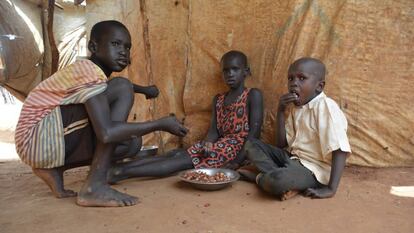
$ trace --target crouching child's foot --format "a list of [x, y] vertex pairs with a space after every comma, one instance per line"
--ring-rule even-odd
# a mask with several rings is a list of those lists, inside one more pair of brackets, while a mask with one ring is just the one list
[[127, 194], [123, 193], [111, 188], [109, 185], [105, 184], [106, 185], [95, 186], [91, 186], [85, 185], [81, 190], [78, 195], [77, 200], [77, 204], [81, 206], [96, 207], [119, 207], [136, 205], [138, 202], [138, 198]]
[[63, 175], [64, 169], [62, 168], [43, 169], [37, 168], [33, 168], [33, 173], [43, 180], [49, 187], [55, 197], [60, 198], [74, 197], [78, 194], [72, 190], [64, 189], [63, 180]]

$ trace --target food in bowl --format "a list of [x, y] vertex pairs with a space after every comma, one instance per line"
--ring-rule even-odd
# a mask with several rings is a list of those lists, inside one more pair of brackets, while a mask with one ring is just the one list
[[238, 172], [230, 169], [218, 168], [201, 168], [197, 169], [192, 169], [180, 172], [179, 175], [179, 179], [187, 183], [191, 186], [198, 189], [208, 191], [219, 190], [230, 186], [230, 184], [238, 180], [240, 176]]
[[213, 175], [209, 175], [205, 172], [199, 171], [188, 171], [190, 172], [186, 172], [182, 177], [188, 180], [201, 181], [201, 182], [210, 183], [225, 182], [230, 180], [230, 176], [229, 178], [225, 173], [221, 172], [216, 173]]

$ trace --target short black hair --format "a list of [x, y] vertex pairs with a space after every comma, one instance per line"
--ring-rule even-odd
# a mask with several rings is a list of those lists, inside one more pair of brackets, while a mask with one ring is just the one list
[[326, 68], [323, 62], [315, 58], [309, 57], [303, 57], [296, 60], [290, 65], [289, 70], [301, 64], [307, 63], [311, 64], [311, 65], [313, 69], [312, 73], [317, 76], [320, 80], [325, 80]]
[[248, 60], [246, 55], [243, 52], [235, 50], [231, 50], [223, 55], [220, 61], [220, 63], [222, 63], [224, 59], [234, 58], [238, 58], [241, 59], [241, 60], [245, 66], [245, 67], [249, 68]]
[[104, 33], [106, 33], [109, 28], [120, 28], [125, 29], [129, 34], [129, 32], [125, 25], [118, 21], [114, 20], [108, 20], [104, 21], [101, 21], [97, 23], [92, 27], [90, 35], [90, 40], [92, 40], [98, 42]]

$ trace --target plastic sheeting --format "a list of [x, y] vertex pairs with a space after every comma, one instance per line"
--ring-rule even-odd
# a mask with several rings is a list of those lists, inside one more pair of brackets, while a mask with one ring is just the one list
[[[227, 90], [220, 77], [219, 60], [223, 53], [231, 49], [241, 50], [248, 55], [253, 74], [247, 81], [247, 86], [261, 88], [265, 99], [265, 123], [263, 127], [262, 140], [273, 142], [275, 113], [279, 96], [286, 91], [286, 76], [288, 65], [297, 58], [307, 56], [319, 58], [328, 66], [326, 93], [339, 103], [349, 122], [349, 136], [353, 151], [349, 163], [371, 166], [414, 166], [414, 115], [412, 85], [414, 28], [414, 2], [410, 0], [384, 1], [367, 0], [363, 1], [294, 0], [286, 1], [241, 1], [233, 0], [211, 1], [120, 1], [115, 9], [112, 1], [87, 1], [88, 26], [102, 19], [119, 19], [127, 25], [133, 37], [132, 65], [127, 73], [133, 81], [143, 84], [156, 84], [161, 90], [161, 96], [153, 102], [138, 98], [133, 112], [139, 120], [156, 118], [174, 112], [181, 117], [185, 117], [185, 125], [190, 128], [190, 134], [182, 140], [185, 146], [205, 136], [210, 119], [211, 101], [215, 94]], [[174, 137], [162, 132], [160, 142], [174, 145], [179, 141]]]
[[[0, 79], [1, 84], [3, 85], [17, 97], [22, 100], [40, 81], [48, 77], [51, 71], [51, 66], [50, 62], [51, 50], [48, 42], [44, 41], [47, 35], [44, 31], [43, 24], [48, 24], [44, 20], [42, 23], [42, 4], [47, 4], [47, 1], [37, 0], [6, 0], [0, 2], [0, 41], [1, 47], [0, 54], [3, 60], [5, 68], [4, 74]], [[79, 42], [86, 34], [85, 24], [86, 23], [84, 6], [76, 6], [72, 3], [64, 2], [57, 0], [60, 6], [64, 6], [63, 9], [57, 7], [54, 11], [54, 26], [53, 28], [55, 40], [59, 51], [59, 69], [75, 61], [78, 53]]]
[[42, 10], [34, 3], [15, 0], [16, 1], [0, 1], [0, 51], [4, 67], [3, 77], [1, 77], [0, 83], [5, 86], [15, 95], [20, 99], [27, 95], [28, 91], [35, 87], [42, 79], [43, 57], [44, 49], [42, 27], [40, 15]]
[[121, 1], [99, 0], [89, 0], [86, 7], [86, 27], [88, 32], [92, 25], [100, 20], [117, 19], [126, 24], [132, 34], [132, 65], [120, 75], [126, 75], [133, 81], [142, 85], [155, 84], [160, 88], [162, 94], [155, 100], [149, 100], [137, 95], [130, 121], [141, 121], [155, 119], [173, 112], [184, 121], [190, 132], [182, 141], [167, 133], [156, 133], [146, 138], [147, 143], [155, 143], [166, 148], [171, 148], [181, 144], [187, 146], [206, 135], [210, 119], [211, 101], [215, 94], [227, 90], [220, 76], [219, 58], [228, 50], [235, 49], [245, 52], [249, 58], [253, 75], [246, 82], [247, 86], [260, 88], [263, 92], [265, 101], [265, 119], [262, 135], [263, 140], [271, 143], [274, 139], [275, 114], [279, 97], [286, 92], [287, 70], [290, 63], [299, 57], [308, 56], [319, 58], [326, 64], [328, 71], [325, 93], [338, 103], [347, 116], [349, 127], [348, 133], [353, 152], [348, 162], [354, 164], [379, 167], [388, 166], [414, 166], [414, 95], [411, 91], [414, 68], [413, 58], [414, 24], [414, 2], [410, 0], [381, 1], [371, 0], [335, 0], [288, 0], [284, 1], [264, 0], [239, 1], [235, 0], [176, 0], [169, 1], [147, 0], [125, 0]]

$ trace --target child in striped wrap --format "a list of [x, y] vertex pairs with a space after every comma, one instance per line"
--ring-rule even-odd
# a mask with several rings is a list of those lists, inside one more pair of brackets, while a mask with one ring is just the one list
[[92, 165], [88, 177], [77, 197], [77, 204], [84, 206], [129, 206], [137, 203], [137, 198], [114, 190], [107, 184], [107, 172], [112, 163], [127, 156], [136, 154], [140, 148], [140, 139], [142, 135], [158, 130], [166, 131], [179, 136], [184, 136], [188, 130], [173, 116], [166, 117], [153, 121], [138, 123], [127, 123], [126, 121], [134, 100], [134, 92], [141, 92], [149, 98], [158, 96], [158, 90], [155, 86], [143, 87], [131, 83], [127, 78], [118, 77], [107, 81], [112, 72], [119, 72], [126, 68], [130, 61], [131, 38], [128, 30], [122, 23], [115, 21], [102, 21], [93, 26], [88, 47], [91, 53], [89, 60], [81, 60], [61, 70], [42, 82], [30, 92], [24, 103], [16, 130], [15, 138], [17, 151], [21, 159], [32, 167], [34, 173], [47, 183], [55, 196], [59, 198], [77, 196], [74, 191], [64, 189], [63, 180], [63, 172], [68, 169], [86, 165]]

